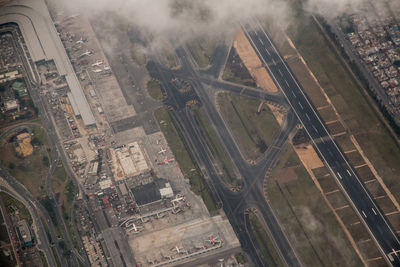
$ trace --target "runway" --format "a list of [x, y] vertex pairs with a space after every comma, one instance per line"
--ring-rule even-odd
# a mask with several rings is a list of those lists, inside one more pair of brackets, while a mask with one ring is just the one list
[[320, 117], [304, 92], [301, 86], [277, 50], [266, 32], [258, 22], [255, 22], [250, 25], [243, 25], [242, 28], [253, 47], [277, 86], [283, 93], [287, 101], [295, 112], [297, 117], [312, 140], [313, 145], [320, 157], [331, 173], [363, 223], [366, 227], [374, 241], [378, 244], [379, 249], [387, 262], [394, 266], [400, 266], [400, 241], [387, 219], [372, 197], [359, 177], [344, 155], [343, 151], [339, 148], [327, 129]]

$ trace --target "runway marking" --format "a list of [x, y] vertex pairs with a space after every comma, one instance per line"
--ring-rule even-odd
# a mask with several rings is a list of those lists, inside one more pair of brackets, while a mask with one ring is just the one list
[[314, 125], [312, 125], [312, 126], [316, 133], [317, 132], [318, 134], [318, 131]]
[[298, 104], [300, 105], [301, 109], [303, 109], [303, 107], [301, 103], [300, 102], [299, 100]]
[[359, 244], [366, 243], [371, 241], [370, 237], [369, 239], [361, 240], [357, 242]]
[[270, 57], [270, 54], [267, 48], [265, 48], [265, 50]]
[[368, 262], [373, 261], [380, 260], [383, 258], [381, 256], [379, 257], [367, 259]]
[[375, 200], [380, 199], [382, 199], [388, 196], [384, 195], [383, 195], [381, 196], [374, 197]]
[[334, 123], [338, 121], [339, 120], [332, 120], [330, 121], [329, 121], [325, 123], [326, 125]]
[[338, 171], [337, 173], [338, 176], [341, 180], [342, 178], [342, 177]]
[[332, 106], [328, 105], [325, 105], [327, 106], [322, 106], [317, 108], [318, 111]]
[[344, 209], [349, 207], [349, 205], [345, 205], [338, 208], [333, 209], [336, 211]]
[[367, 216], [363, 210], [362, 212], [364, 217], [367, 218]]
[[[288, 87], [290, 87], [290, 86], [287, 80], [285, 78], [285, 82]], [[294, 96], [295, 96], [294, 92], [292, 91], [291, 91]]]
[[360, 168], [367, 165], [366, 163], [353, 167], [356, 168]]
[[283, 75], [280, 69], [278, 69], [278, 71], [283, 78]]
[[357, 225], [361, 223], [362, 222], [358, 221], [357, 222], [350, 224], [350, 226]]
[[351, 176], [352, 176], [350, 171], [348, 169], [346, 170], [350, 177]]
[[264, 44], [261, 38], [259, 38], [259, 40], [261, 43], [261, 44], [265, 45]]
[[337, 189], [329, 192], [327, 192], [325, 194], [326, 196], [332, 194], [337, 193], [335, 192], [339, 192], [339, 190]]
[[369, 180], [363, 183], [367, 184], [378, 180], [374, 179], [376, 178]]
[[376, 212], [373, 207], [372, 210], [375, 216], [376, 215], [378, 214]]
[[343, 152], [346, 154], [358, 151], [355, 149], [347, 151]]
[[348, 132], [345, 131], [343, 132], [332, 135], [335, 137], [342, 136], [346, 134]]
[[385, 213], [385, 216], [390, 216], [391, 215], [400, 213], [400, 211], [396, 210], [392, 212]]
[[307, 113], [305, 114], [308, 120], [310, 121], [310, 118], [308, 114]]

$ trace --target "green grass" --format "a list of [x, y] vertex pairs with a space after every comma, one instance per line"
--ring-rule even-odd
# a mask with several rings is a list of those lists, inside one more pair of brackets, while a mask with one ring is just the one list
[[232, 94], [227, 93], [223, 93], [218, 95], [217, 99], [222, 115], [229, 126], [243, 153], [250, 159], [254, 160], [263, 154], [272, 141], [274, 136], [280, 127], [268, 106], [264, 105], [261, 112], [257, 113], [258, 108], [261, 101], [250, 99]]
[[198, 38], [188, 43], [187, 46], [194, 59], [195, 59], [200, 68], [204, 68], [208, 66], [210, 64], [210, 60], [213, 53], [216, 47], [216, 43], [215, 40], [211, 40], [210, 38]]
[[199, 126], [203, 136], [204, 136], [208, 146], [221, 169], [223, 173], [225, 181], [229, 183], [234, 186], [236, 186], [238, 181], [235, 173], [233, 169], [232, 163], [229, 158], [218, 137], [215, 132], [212, 128], [206, 117], [196, 105], [192, 105], [192, 109], [193, 114]]
[[255, 240], [264, 257], [265, 263], [269, 266], [284, 266], [269, 236], [265, 230], [264, 229], [256, 214], [252, 212], [250, 212], [249, 217], [251, 229], [252, 233], [254, 234]]
[[224, 70], [222, 77], [223, 80], [239, 84], [243, 84], [243, 82], [240, 78], [235, 75], [229, 67], [228, 65], [227, 65]]
[[198, 168], [183, 141], [183, 139], [174, 124], [171, 115], [166, 107], [163, 107], [156, 110], [154, 114], [167, 141], [176, 159], [185, 178], [189, 179], [192, 191], [196, 194], [201, 196], [207, 208], [210, 212], [216, 210], [216, 204], [212, 196], [210, 189], [207, 184], [204, 178], [200, 172]]
[[17, 155], [15, 148], [16, 148], [16, 142], [9, 143], [4, 140], [1, 142], [0, 149], [0, 159], [7, 170], [11, 175], [25, 186], [35, 197], [40, 198], [46, 194], [44, 186], [46, 177], [49, 169], [48, 158], [49, 155], [47, 150], [48, 146], [46, 136], [44, 130], [40, 127], [31, 127], [33, 133], [32, 140], [33, 141], [40, 143], [39, 148], [34, 149], [32, 154], [23, 158]]
[[[293, 149], [290, 147], [281, 158], [278, 164], [274, 169], [270, 178], [268, 178], [267, 188], [267, 192], [270, 202], [286, 232], [291, 243], [305, 266], [360, 266], [361, 262], [351, 245], [333, 214], [329, 209], [316, 186], [303, 166], [300, 164], [295, 165], [295, 162], [300, 162]], [[293, 178], [289, 181], [284, 182], [284, 176]], [[284, 174], [291, 169], [293, 172]], [[281, 183], [276, 182], [280, 179]]]
[[147, 89], [149, 94], [153, 99], [158, 100], [162, 100], [164, 96], [163, 96], [160, 83], [158, 80], [153, 79], [147, 82]]
[[22, 219], [20, 220], [25, 219], [29, 225], [32, 225], [32, 218], [28, 210], [24, 205], [24, 204], [7, 193], [3, 192], [0, 192], [0, 196], [2, 199], [6, 208], [6, 212], [10, 214], [14, 212], [11, 206], [13, 206], [17, 208], [19, 213], [19, 218]]
[[[350, 74], [339, 59], [337, 54], [333, 51], [330, 45], [311, 18], [300, 14], [295, 18], [296, 26], [289, 31], [289, 35], [300, 53], [304, 58], [308, 65], [323, 87], [339, 113], [349, 127], [367, 156], [375, 167], [387, 186], [391, 191], [398, 201], [400, 201], [400, 149], [393, 140], [368, 103]], [[305, 91], [312, 97], [306, 86]]]
[[40, 256], [43, 264], [43, 267], [47, 267], [49, 266], [46, 258], [43, 252], [41, 251], [39, 251]]
[[77, 238], [73, 229], [72, 219], [72, 203], [76, 193], [75, 191], [75, 187], [71, 179], [67, 174], [62, 164], [59, 164], [55, 170], [52, 177], [51, 184], [52, 190], [54, 194], [58, 205], [61, 209], [62, 215], [69, 235], [75, 248], [79, 250], [79, 246], [78, 243]]
[[234, 255], [237, 262], [237, 263], [241, 264], [245, 264], [246, 262], [246, 260], [243, 254], [241, 253], [237, 253]]

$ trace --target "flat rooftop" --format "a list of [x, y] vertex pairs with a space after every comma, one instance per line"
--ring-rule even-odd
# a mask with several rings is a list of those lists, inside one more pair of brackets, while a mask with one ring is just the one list
[[17, 24], [24, 38], [31, 57], [34, 62], [53, 60], [60, 75], [65, 77], [71, 92], [70, 101], [76, 103], [74, 112], [80, 115], [85, 125], [90, 126], [95, 125], [96, 122], [92, 112], [65, 50], [56, 30], [53, 23], [44, 0], [16, 0], [1, 8], [0, 11], [0, 24], [13, 23]]

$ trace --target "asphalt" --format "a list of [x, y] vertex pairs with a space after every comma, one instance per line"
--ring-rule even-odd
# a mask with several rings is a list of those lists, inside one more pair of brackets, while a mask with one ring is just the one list
[[[189, 54], [181, 47], [176, 51], [183, 67], [179, 70], [171, 71], [156, 62], [150, 62], [147, 67], [151, 75], [159, 80], [168, 97], [163, 102], [171, 108], [172, 116], [186, 143], [197, 163], [212, 191], [214, 198], [220, 207], [222, 206], [240, 241], [242, 247], [250, 256], [257, 266], [268, 266], [259, 249], [254, 243], [252, 234], [244, 215], [247, 209], [256, 208], [263, 217], [274, 240], [279, 253], [288, 266], [302, 266], [296, 254], [282, 229], [269, 204], [265, 201], [262, 184], [266, 175], [276, 164], [288, 143], [288, 137], [297, 124], [297, 120], [292, 112], [289, 112], [283, 127], [276, 136], [261, 159], [256, 165], [249, 164], [242, 156], [230, 132], [216, 108], [214, 98], [216, 90], [223, 90], [257, 99], [262, 99], [286, 105], [283, 97], [276, 94], [270, 94], [248, 87], [243, 91], [243, 87], [229, 83], [219, 82], [212, 78], [217, 76], [209, 72], [200, 77], [194, 66]], [[239, 173], [241, 178], [241, 190], [237, 192], [232, 192], [229, 185], [224, 180], [212, 154], [187, 103], [194, 100], [198, 101], [220, 138], [221, 142]], [[192, 90], [184, 93], [178, 91], [170, 81], [177, 76], [190, 83]], [[214, 74], [218, 73], [219, 69], [214, 68]]]
[[282, 92], [312, 140], [313, 145], [320, 157], [328, 168], [339, 186], [346, 196], [373, 239], [375, 241], [387, 262], [395, 266], [400, 266], [400, 260], [399, 256], [395, 255], [394, 251], [400, 251], [400, 244], [399, 239], [381, 209], [379, 208], [354, 169], [349, 163], [347, 159], [332, 137], [313, 106], [305, 94], [301, 86], [273, 44], [268, 34], [257, 21], [242, 27], [247, 37], [273, 79]]

